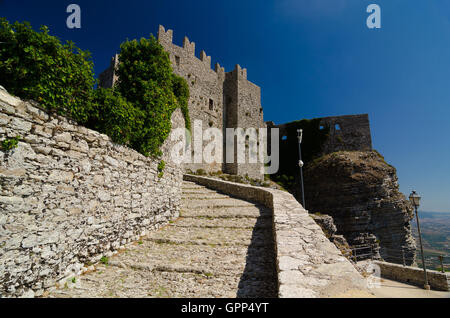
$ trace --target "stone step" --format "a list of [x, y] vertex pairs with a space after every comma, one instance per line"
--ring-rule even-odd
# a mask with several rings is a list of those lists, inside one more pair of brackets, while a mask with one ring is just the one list
[[246, 207], [232, 207], [210, 208], [191, 208], [189, 207], [181, 208], [180, 214], [184, 217], [202, 217], [225, 218], [229, 218], [240, 217], [247, 218], [252, 217], [267, 216], [272, 217], [272, 211], [264, 207], [258, 206], [248, 206]]
[[182, 192], [185, 193], [220, 193], [214, 190], [202, 187], [199, 188], [193, 188], [183, 189]]
[[272, 229], [272, 219], [269, 217], [254, 217], [246, 218], [242, 217], [234, 218], [231, 217], [227, 218], [215, 218], [208, 216], [200, 216], [198, 217], [182, 217], [176, 220], [172, 225], [176, 227], [203, 228], [234, 228], [251, 229], [255, 228], [260, 229], [264, 228], [270, 230]]
[[183, 183], [182, 188], [183, 190], [200, 189], [206, 189], [206, 187], [200, 185], [194, 184], [196, 183], [188, 184]]
[[127, 298], [131, 297], [138, 298], [152, 297], [189, 298], [218, 298], [223, 297], [227, 298], [242, 297], [248, 298], [261, 297], [276, 297], [276, 287], [273, 280], [253, 281], [241, 280], [241, 276], [208, 276], [191, 273], [165, 272], [137, 271], [133, 271], [131, 276], [128, 269], [110, 266], [101, 266], [97, 271], [88, 276], [82, 276], [74, 288], [56, 290], [48, 297], [75, 298], [97, 297], [106, 298]]
[[182, 207], [183, 208], [195, 209], [200, 208], [209, 208], [232, 207], [252, 207], [256, 204], [245, 201], [233, 198], [228, 198], [226, 199], [207, 199], [203, 200], [199, 199], [191, 199], [183, 200]]
[[[192, 273], [209, 276], [239, 276], [249, 279], [253, 278], [260, 279], [274, 276], [274, 255], [273, 244], [271, 249], [258, 247], [232, 246], [206, 246], [182, 244], [170, 244], [151, 241], [144, 241], [137, 250], [126, 253], [120, 254], [111, 261], [109, 265], [148, 271]], [[251, 261], [247, 262], [247, 255], [252, 255]]]
[[189, 185], [194, 186], [200, 186], [200, 185], [194, 182], [190, 181], [183, 180], [182, 185], [185, 186], [191, 186]]
[[213, 199], [226, 199], [231, 198], [230, 196], [221, 194], [215, 192], [207, 193], [202, 192], [200, 193], [184, 193], [183, 191], [182, 199], [190, 200], [194, 200]]
[[146, 239], [147, 240], [155, 240], [161, 242], [174, 242], [181, 243], [185, 242], [190, 244], [203, 245], [241, 245], [248, 246], [253, 244], [265, 246], [272, 237], [272, 232], [268, 229], [254, 229], [253, 231], [246, 229], [231, 229], [223, 228], [219, 229], [211, 228], [187, 228], [170, 225], [170, 226], [165, 227], [163, 233], [160, 231], [150, 233]]

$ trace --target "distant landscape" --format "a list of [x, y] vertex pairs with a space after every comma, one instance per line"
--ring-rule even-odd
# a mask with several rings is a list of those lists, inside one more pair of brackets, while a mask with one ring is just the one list
[[[450, 213], [432, 212], [427, 212], [419, 211], [420, 223], [421, 230], [424, 249], [425, 260], [428, 269], [440, 269], [440, 262], [438, 256], [443, 254], [444, 258], [444, 264], [448, 265], [443, 267], [448, 271], [450, 271]], [[421, 261], [420, 248], [417, 229], [416, 219], [411, 220], [413, 235], [416, 240], [417, 250], [417, 262], [420, 267]]]

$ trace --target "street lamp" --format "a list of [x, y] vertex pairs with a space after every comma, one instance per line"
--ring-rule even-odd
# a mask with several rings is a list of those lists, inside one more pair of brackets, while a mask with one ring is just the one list
[[430, 284], [429, 286], [428, 281], [426, 267], [424, 257], [422, 241], [418, 214], [418, 208], [420, 204], [420, 201], [421, 197], [415, 192], [417, 191], [412, 191], [412, 192], [409, 197], [411, 204], [414, 206], [415, 210], [417, 226], [418, 230], [419, 240], [421, 251], [422, 262], [424, 273], [425, 283], [424, 288], [427, 290], [431, 289], [430, 288]]
[[304, 164], [302, 160], [301, 152], [301, 148], [302, 136], [303, 131], [302, 129], [298, 129], [297, 131], [298, 135], [299, 154], [299, 160], [298, 164], [300, 168], [301, 187], [302, 195], [302, 204], [304, 209], [306, 209], [304, 193], [303, 174], [302, 169]]

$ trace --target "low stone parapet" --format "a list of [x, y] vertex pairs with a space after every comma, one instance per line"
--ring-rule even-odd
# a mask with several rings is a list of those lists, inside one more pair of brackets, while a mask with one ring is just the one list
[[[384, 278], [406, 283], [408, 283], [423, 287], [425, 283], [424, 272], [422, 268], [407, 266], [392, 263], [377, 261], [373, 262], [380, 267], [381, 277]], [[427, 270], [427, 274], [428, 282], [432, 290], [433, 289], [443, 291], [449, 291], [449, 283], [450, 277], [449, 273], [442, 273], [437, 271], [431, 270]]]

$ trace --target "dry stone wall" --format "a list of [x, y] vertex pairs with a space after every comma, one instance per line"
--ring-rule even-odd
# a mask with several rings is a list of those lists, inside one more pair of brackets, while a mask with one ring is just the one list
[[[21, 101], [0, 88], [0, 141], [20, 135], [18, 147], [9, 151], [0, 150], [0, 296], [40, 295], [48, 288], [88, 269], [90, 265], [113, 254], [122, 246], [159, 227], [178, 215], [181, 195], [182, 169], [168, 161], [169, 140], [162, 146], [166, 163], [162, 178], [157, 169], [160, 159], [148, 158], [126, 147], [112, 143], [107, 136], [80, 126], [64, 118], [52, 116], [43, 111], [34, 103]], [[172, 128], [184, 127], [183, 114], [178, 110], [172, 115]]]

